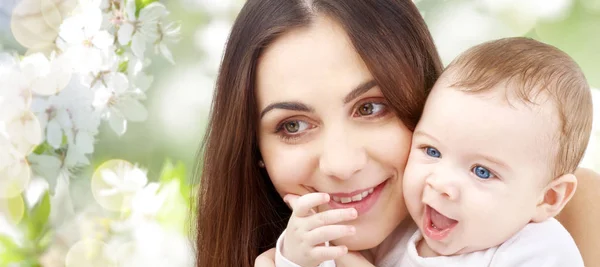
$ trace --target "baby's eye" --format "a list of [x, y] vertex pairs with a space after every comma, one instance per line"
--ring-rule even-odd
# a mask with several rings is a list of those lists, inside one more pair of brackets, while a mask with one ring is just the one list
[[441, 153], [436, 149], [432, 147], [426, 147], [425, 150], [426, 154], [429, 156], [437, 158], [441, 158]]
[[478, 177], [482, 179], [487, 179], [495, 177], [495, 176], [491, 171], [486, 168], [482, 166], [475, 166], [474, 168], [473, 166], [472, 172]]

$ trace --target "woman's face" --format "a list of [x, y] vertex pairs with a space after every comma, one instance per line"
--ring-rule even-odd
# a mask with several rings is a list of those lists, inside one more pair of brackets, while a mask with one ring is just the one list
[[343, 29], [336, 22], [321, 16], [310, 27], [293, 30], [281, 36], [268, 47], [259, 61], [257, 75], [257, 95], [259, 118], [259, 146], [266, 168], [275, 187], [281, 196], [290, 193], [300, 195], [312, 192], [323, 192], [332, 195], [330, 203], [317, 207], [318, 211], [340, 208], [355, 207], [360, 215], [357, 219], [347, 223], [354, 225], [357, 231], [355, 236], [336, 240], [336, 244], [343, 244], [352, 250], [361, 250], [375, 247], [389, 235], [407, 215], [402, 192], [402, 179], [411, 141], [411, 133], [389, 108], [383, 95], [366, 66], [354, 49]]

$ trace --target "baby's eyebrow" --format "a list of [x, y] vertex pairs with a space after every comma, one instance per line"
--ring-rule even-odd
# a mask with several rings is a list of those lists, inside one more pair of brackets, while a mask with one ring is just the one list
[[437, 142], [439, 142], [439, 140], [435, 137], [433, 135], [429, 134], [422, 130], [418, 129], [414, 131], [413, 136], [413, 137], [417, 137], [422, 136], [433, 140]]
[[509, 171], [513, 171], [512, 170], [508, 164], [503, 161], [492, 156], [487, 155], [483, 154], [477, 154], [477, 156], [482, 158], [496, 165]]

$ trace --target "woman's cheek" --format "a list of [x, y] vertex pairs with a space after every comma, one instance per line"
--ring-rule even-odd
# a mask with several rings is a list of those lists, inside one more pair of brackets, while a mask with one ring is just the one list
[[283, 196], [289, 193], [302, 195], [310, 192], [306, 188], [310, 183], [313, 175], [316, 171], [315, 169], [317, 165], [306, 149], [302, 149], [298, 147], [288, 147], [288, 149], [280, 149], [269, 157], [263, 156], [269, 176], [279, 194]]

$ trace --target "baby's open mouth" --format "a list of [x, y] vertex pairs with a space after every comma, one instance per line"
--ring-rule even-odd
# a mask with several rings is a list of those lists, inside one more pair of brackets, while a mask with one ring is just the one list
[[424, 234], [430, 238], [436, 240], [441, 240], [445, 238], [455, 227], [459, 222], [442, 214], [433, 208], [426, 204], [425, 210], [424, 222]]

